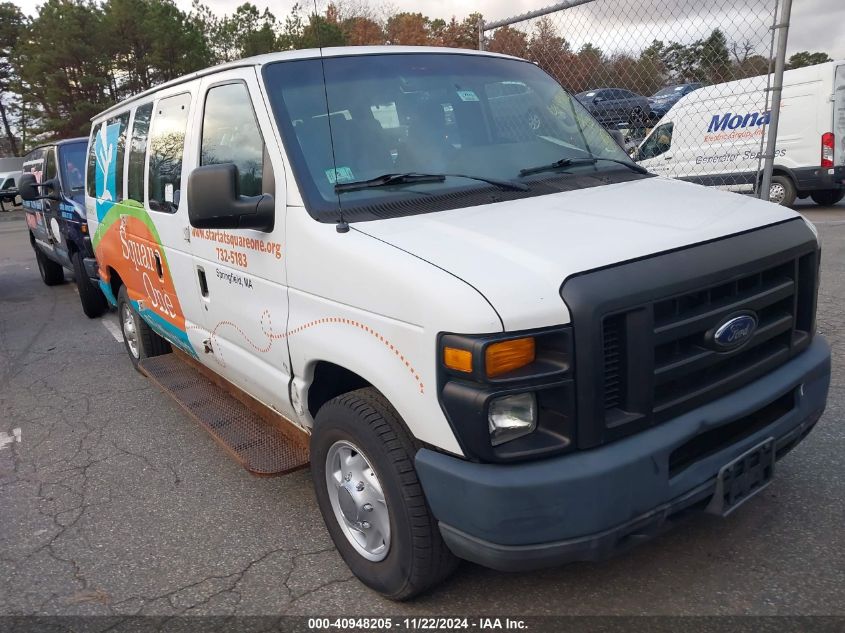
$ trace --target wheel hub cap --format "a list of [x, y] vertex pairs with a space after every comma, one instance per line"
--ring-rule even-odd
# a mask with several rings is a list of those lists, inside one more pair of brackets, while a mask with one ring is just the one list
[[770, 193], [769, 198], [771, 202], [780, 203], [784, 200], [785, 194], [785, 188], [781, 184], [775, 183], [770, 186]]
[[389, 512], [380, 482], [367, 457], [353, 443], [343, 440], [331, 445], [326, 457], [326, 482], [329, 498], [338, 524], [349, 542], [361, 556], [375, 562], [385, 559], [389, 550], [391, 533]]
[[123, 304], [121, 318], [124, 337], [131, 354], [136, 358], [139, 358], [138, 344], [137, 337], [137, 333], [135, 325], [134, 316], [128, 304]]

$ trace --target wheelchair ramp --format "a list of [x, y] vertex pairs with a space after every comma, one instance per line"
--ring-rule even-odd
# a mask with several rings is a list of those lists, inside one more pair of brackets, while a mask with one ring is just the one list
[[282, 475], [307, 466], [309, 458], [307, 434], [279, 415], [229, 384], [180, 352], [144, 359], [139, 364], [142, 372], [182, 406], [184, 410], [204, 428], [248, 471], [259, 476]]

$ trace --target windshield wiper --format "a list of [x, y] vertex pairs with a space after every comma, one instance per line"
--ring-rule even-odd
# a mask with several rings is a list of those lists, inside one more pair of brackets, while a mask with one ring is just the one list
[[336, 193], [348, 192], [374, 188], [408, 184], [443, 182], [448, 177], [465, 178], [488, 183], [503, 189], [525, 191], [529, 189], [528, 185], [514, 181], [461, 174], [442, 173], [438, 174], [431, 174], [412, 172], [406, 173], [390, 173], [366, 180], [336, 184], [334, 188]]
[[520, 176], [526, 176], [549, 171], [554, 171], [560, 169], [564, 169], [571, 166], [578, 165], [594, 164], [599, 161], [606, 161], [616, 163], [624, 166], [636, 172], [644, 174], [649, 174], [648, 170], [641, 166], [631, 162], [617, 159], [591, 156], [592, 157], [574, 158], [566, 158], [544, 165], [522, 169], [519, 173]]

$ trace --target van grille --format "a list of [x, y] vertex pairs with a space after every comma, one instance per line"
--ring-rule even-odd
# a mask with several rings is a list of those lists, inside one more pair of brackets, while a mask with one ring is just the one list
[[603, 331], [604, 366], [604, 402], [606, 410], [620, 407], [624, 400], [626, 383], [623, 371], [626, 364], [624, 338], [624, 315], [615, 315], [605, 319]]
[[[816, 253], [809, 253], [742, 276], [736, 276], [637, 306], [635, 311], [622, 312], [605, 317], [603, 323], [604, 363], [604, 404], [606, 425], [613, 426], [620, 420], [648, 416], [653, 424], [674, 417], [741, 387], [786, 362], [796, 350], [808, 345], [813, 326]], [[708, 343], [707, 333], [733, 313], [752, 311], [759, 322], [750, 341], [734, 351], [718, 351]], [[623, 341], [646, 336], [648, 354], [635, 357], [625, 353]], [[634, 404], [627, 395], [643, 387], [651, 397]], [[646, 332], [639, 328], [641, 318], [635, 322], [632, 316], [642, 314], [644, 308], [652, 325]], [[626, 375], [637, 381], [637, 385], [627, 385]], [[651, 361], [650, 367], [641, 367], [648, 355]], [[628, 357], [638, 366], [626, 367]]]

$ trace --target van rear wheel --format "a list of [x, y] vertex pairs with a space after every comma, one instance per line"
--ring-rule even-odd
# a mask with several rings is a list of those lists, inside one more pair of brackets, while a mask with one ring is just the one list
[[106, 310], [108, 306], [105, 297], [98, 287], [96, 287], [86, 274], [81, 254], [77, 252], [73, 254], [72, 259], [75, 280], [83, 311], [90, 318], [96, 318], [102, 315]]
[[394, 600], [408, 599], [436, 585], [453, 572], [458, 562], [442, 540], [436, 521], [428, 506], [414, 467], [415, 449], [396, 412], [386, 399], [372, 387], [338, 396], [321, 407], [317, 415], [311, 439], [312, 478], [318, 503], [329, 533], [341, 556], [356, 576], [367, 586]]
[[845, 195], [845, 189], [836, 189], [834, 190], [824, 190], [812, 192], [810, 196], [817, 205], [824, 206], [831, 206], [836, 204], [842, 200]]
[[779, 205], [789, 207], [794, 203], [797, 196], [797, 191], [793, 182], [789, 177], [781, 175], [774, 175], [771, 180], [769, 195], [769, 201]]
[[130, 300], [125, 286], [121, 286], [118, 295], [118, 314], [125, 348], [135, 369], [139, 371], [139, 363], [141, 359], [165, 354], [171, 351], [170, 344], [152, 330], [148, 324], [143, 320], [134, 308]]

